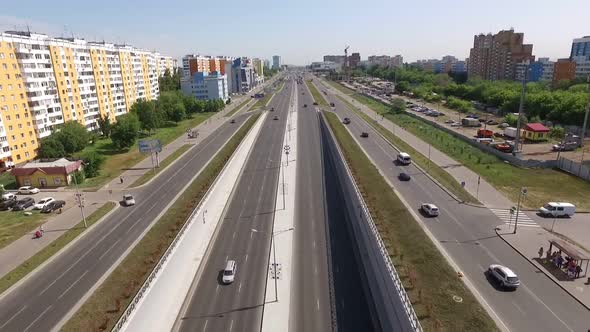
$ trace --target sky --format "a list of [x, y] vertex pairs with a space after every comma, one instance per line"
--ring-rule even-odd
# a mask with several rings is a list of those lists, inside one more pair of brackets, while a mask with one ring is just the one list
[[271, 55], [281, 55], [284, 64], [304, 65], [321, 60], [325, 54], [343, 54], [345, 45], [350, 45], [349, 52], [360, 52], [362, 60], [371, 55], [403, 55], [405, 62], [453, 55], [459, 58], [467, 57], [472, 46], [474, 35], [513, 28], [518, 32], [523, 32], [525, 43], [533, 43], [533, 55], [555, 59], [569, 56], [572, 39], [590, 35], [590, 0], [574, 0], [557, 2], [553, 0], [414, 0], [410, 1], [386, 0], [327, 0], [222, 1], [176, 0], [159, 1], [145, 0], [105, 0], [94, 2], [64, 0], [42, 1], [19, 0], [6, 2], [0, 15], [0, 30], [29, 30], [54, 36], [72, 36], [89, 40], [122, 43], [153, 50], [180, 59], [184, 54], [194, 53], [206, 55], [247, 56], [271, 59]]

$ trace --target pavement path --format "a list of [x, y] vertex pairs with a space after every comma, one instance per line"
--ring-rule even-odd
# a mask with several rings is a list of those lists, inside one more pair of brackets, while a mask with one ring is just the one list
[[[82, 218], [79, 208], [68, 203], [68, 208], [61, 214], [53, 214], [43, 225], [46, 234], [40, 239], [32, 239], [35, 230], [31, 231], [4, 248], [0, 249], [0, 278], [8, 273], [51, 243], [80, 222]], [[135, 191], [130, 186], [134, 181], [152, 170], [152, 163], [149, 155], [132, 168], [121, 173], [123, 184], [118, 177], [113, 179], [96, 192], [83, 192], [86, 203], [84, 211], [87, 217], [108, 201], [118, 201], [123, 193], [131, 193]], [[196, 139], [189, 139], [184, 134], [165, 146], [159, 156], [160, 162], [185, 144], [196, 145], [200, 143], [229, 119], [225, 116], [240, 105], [249, 95], [237, 97], [222, 111], [195, 127], [199, 134]], [[232, 116], [237, 116], [257, 101], [252, 97], [249, 102], [242, 107], [242, 110]], [[252, 91], [250, 95], [257, 92], [275, 81], [275, 77]], [[42, 190], [38, 197], [51, 195], [52, 190]], [[61, 188], [57, 190], [71, 192], [71, 196], [74, 197], [74, 190], [67, 188]]]

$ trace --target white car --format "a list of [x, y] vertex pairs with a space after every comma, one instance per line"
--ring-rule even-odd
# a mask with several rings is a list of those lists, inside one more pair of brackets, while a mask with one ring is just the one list
[[224, 268], [222, 280], [224, 284], [229, 284], [235, 281], [235, 275], [237, 271], [237, 265], [235, 260], [230, 260], [226, 262], [226, 267]]
[[125, 206], [130, 206], [135, 205], [135, 200], [133, 196], [129, 194], [127, 194], [123, 196], [123, 202]]
[[433, 204], [429, 203], [424, 203], [422, 204], [421, 205], [421, 210], [427, 215], [431, 217], [434, 217], [439, 215], [439, 211], [438, 207]]
[[489, 274], [495, 278], [501, 285], [502, 287], [515, 289], [521, 284], [518, 277], [512, 270], [507, 267], [501, 265], [495, 264], [491, 264], [488, 269]]
[[53, 197], [47, 197], [37, 201], [37, 203], [33, 205], [33, 209], [42, 209], [55, 200]]
[[40, 192], [41, 191], [37, 188], [30, 186], [23, 186], [18, 189], [18, 194], [36, 194]]
[[7, 192], [2, 195], [1, 200], [5, 201], [6, 200], [14, 200], [16, 199], [16, 195], [15, 194], [10, 192]]

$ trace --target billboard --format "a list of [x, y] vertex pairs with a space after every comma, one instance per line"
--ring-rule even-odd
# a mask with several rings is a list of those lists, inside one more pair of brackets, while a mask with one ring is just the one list
[[158, 138], [153, 140], [140, 140], [139, 143], [139, 151], [143, 153], [147, 153], [160, 152], [162, 151], [162, 147], [161, 142]]

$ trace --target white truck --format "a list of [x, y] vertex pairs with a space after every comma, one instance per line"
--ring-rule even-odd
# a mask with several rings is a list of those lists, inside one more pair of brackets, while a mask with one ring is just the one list
[[543, 216], [548, 217], [564, 217], [568, 216], [570, 217], [574, 215], [576, 209], [574, 205], [570, 203], [560, 202], [549, 202], [539, 209], [539, 213]]

